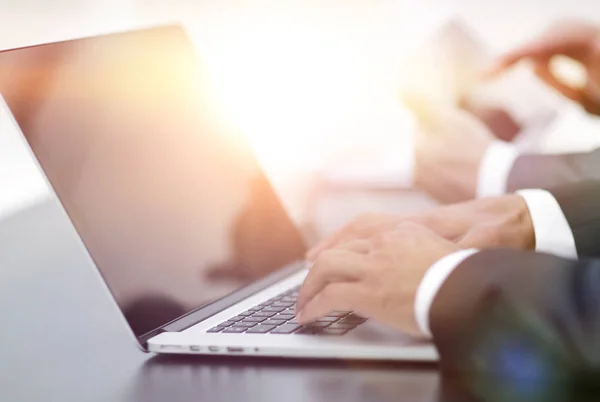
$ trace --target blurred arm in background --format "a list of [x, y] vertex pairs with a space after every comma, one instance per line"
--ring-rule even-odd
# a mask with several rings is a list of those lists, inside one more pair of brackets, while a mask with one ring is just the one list
[[[435, 106], [426, 100], [410, 95], [405, 98], [406, 105], [414, 111], [422, 128], [415, 145], [415, 184], [442, 202], [457, 202], [478, 197], [493, 196], [525, 188], [546, 188], [566, 183], [600, 179], [600, 150], [584, 153], [551, 155], [519, 154], [515, 147], [505, 142], [497, 140], [491, 130], [466, 111]], [[491, 79], [521, 61], [530, 61], [538, 77], [568, 98], [580, 104], [590, 113], [600, 114], [600, 28], [583, 22], [563, 22], [553, 26], [536, 40], [500, 58], [492, 69], [485, 74]], [[580, 88], [570, 86], [556, 78], [551, 70], [551, 62], [554, 56], [565, 56], [580, 62], [587, 69], [587, 82]]]

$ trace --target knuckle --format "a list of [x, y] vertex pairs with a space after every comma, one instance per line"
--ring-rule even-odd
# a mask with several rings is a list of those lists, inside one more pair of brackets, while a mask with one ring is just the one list
[[334, 263], [334, 253], [330, 250], [329, 250], [320, 254], [316, 261], [315, 266], [319, 271], [326, 269]]

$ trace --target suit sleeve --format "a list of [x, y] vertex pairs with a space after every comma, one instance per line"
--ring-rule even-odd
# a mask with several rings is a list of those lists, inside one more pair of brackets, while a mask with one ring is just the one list
[[552, 188], [557, 186], [589, 180], [600, 180], [600, 148], [588, 153], [559, 154], [555, 155], [527, 154], [521, 155], [516, 158], [509, 173], [506, 188], [507, 192], [513, 192], [520, 189], [535, 188]]
[[600, 260], [570, 260], [539, 253], [499, 249], [479, 252], [464, 260], [448, 277], [436, 295], [429, 313], [430, 327], [440, 358], [442, 368], [447, 372], [467, 373], [481, 383], [510, 385], [507, 381], [523, 372], [528, 379], [533, 373], [543, 384], [557, 378], [573, 384], [600, 367]]
[[579, 257], [583, 257], [600, 256], [600, 180], [598, 181], [589, 181], [561, 186], [549, 190], [557, 201], [561, 208], [566, 219], [572, 231]]

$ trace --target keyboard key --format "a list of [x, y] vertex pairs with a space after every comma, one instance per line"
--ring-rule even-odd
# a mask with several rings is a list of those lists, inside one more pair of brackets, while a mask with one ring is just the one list
[[228, 321], [235, 322], [237, 322], [242, 320], [246, 317], [240, 316], [234, 316], [236, 317], [229, 318]]
[[262, 308], [263, 307], [261, 307], [257, 306], [253, 307], [247, 310], [250, 312], [256, 312], [261, 310]]
[[324, 328], [329, 326], [331, 324], [327, 322], [313, 322], [315, 323], [308, 324], [303, 326], [299, 331], [295, 332], [297, 334], [317, 334], [321, 332]]
[[297, 288], [293, 288], [283, 293], [284, 296], [289, 296], [293, 294], [298, 292], [299, 291], [299, 287], [295, 287]]
[[242, 333], [246, 331], [248, 329], [244, 327], [228, 327], [230, 328], [226, 328], [221, 332], [226, 333]]
[[256, 312], [251, 316], [256, 317], [265, 317], [269, 318], [275, 315], [276, 314], [275, 312], [259, 311], [257, 312]]
[[285, 307], [283, 308], [293, 307], [295, 306], [295, 302], [291, 301], [289, 302], [277, 301], [272, 304], [272, 306], [277, 307]]
[[338, 328], [339, 329], [332, 328], [325, 328], [318, 334], [329, 335], [335, 335], [340, 336], [338, 335], [343, 335], [349, 331], [348, 329], [344, 329]]
[[219, 326], [212, 328], [207, 331], [209, 333], [216, 333], [220, 332], [225, 328], [223, 327], [217, 327]]
[[264, 308], [260, 311], [265, 312], [274, 312], [278, 313], [281, 312], [287, 308], [285, 307], [279, 307], [273, 306], [269, 306]]
[[243, 318], [243, 322], [252, 322], [259, 323], [263, 321], [269, 319], [266, 317], [261, 317], [252, 316], [248, 317]]
[[295, 315], [291, 312], [282, 312], [278, 314], [277, 317], [283, 317], [280, 319], [290, 319], [294, 317]]
[[274, 325], [260, 325], [256, 326], [247, 330], [246, 333], [266, 333], [272, 330], [277, 327]]
[[288, 302], [295, 303], [297, 301], [297, 297], [294, 297], [286, 296], [279, 300], [282, 302]]
[[349, 312], [339, 311], [336, 311], [329, 313], [328, 316], [335, 317], [344, 317], [351, 313]]
[[[320, 328], [324, 328], [329, 326], [331, 324], [328, 322], [312, 322], [314, 323], [306, 324], [305, 327]], [[336, 325], [334, 324], [333, 324], [331, 325]]]
[[248, 328], [256, 326], [258, 324], [255, 322], [238, 322], [232, 325], [234, 326], [231, 327], [244, 327]]
[[228, 327], [232, 325], [233, 325], [233, 323], [235, 322], [227, 320], [229, 321], [227, 321], [223, 322], [217, 325], [220, 327]]
[[304, 327], [295, 332], [295, 334], [304, 335], [314, 335], [321, 331], [321, 328], [314, 328]]
[[292, 319], [287, 321], [288, 324], [299, 324], [297, 320], [294, 318]]
[[363, 317], [356, 315], [353, 314], [340, 320], [340, 322], [347, 323], [352, 323], [359, 324], [363, 323], [368, 320], [367, 319]]
[[251, 311], [244, 311], [246, 312], [239, 313], [238, 316], [247, 317], [253, 314], [253, 312]]
[[276, 328], [269, 333], [276, 334], [290, 334], [297, 330], [297, 329], [301, 328], [301, 326], [296, 324], [290, 324], [286, 323]]
[[327, 317], [322, 317], [317, 319], [316, 322], [334, 322], [340, 319], [338, 318], [340, 317], [335, 317], [325, 316]]
[[328, 328], [335, 329], [344, 329], [348, 330], [353, 329], [359, 324], [348, 323], [344, 323], [338, 322], [340, 323], [335, 323], [331, 324]]
[[275, 325], [275, 326], [283, 324], [287, 321], [286, 320], [282, 320], [274, 319], [275, 317], [262, 322], [262, 325]]

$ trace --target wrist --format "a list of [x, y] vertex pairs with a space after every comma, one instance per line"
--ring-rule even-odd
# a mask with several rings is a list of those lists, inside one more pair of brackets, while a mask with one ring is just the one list
[[532, 218], [529, 209], [525, 200], [521, 195], [515, 195], [515, 204], [519, 206], [516, 207], [516, 226], [515, 233], [517, 233], [516, 237], [518, 241], [517, 247], [526, 250], [535, 250], [536, 246], [535, 232]]
[[477, 198], [480, 178], [480, 170], [485, 157], [494, 142], [491, 138], [486, 138], [471, 144], [471, 149], [463, 154], [463, 159], [460, 163], [461, 167], [455, 170], [458, 172], [455, 179], [455, 184], [457, 188], [463, 195], [462, 199], [467, 200]]

